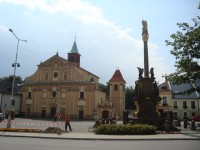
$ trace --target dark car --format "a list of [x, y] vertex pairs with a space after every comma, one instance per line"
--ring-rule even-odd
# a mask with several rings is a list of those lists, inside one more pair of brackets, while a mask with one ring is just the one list
[[193, 121], [191, 120], [195, 121], [200, 122], [200, 115], [196, 115], [192, 117], [188, 120], [190, 120]]

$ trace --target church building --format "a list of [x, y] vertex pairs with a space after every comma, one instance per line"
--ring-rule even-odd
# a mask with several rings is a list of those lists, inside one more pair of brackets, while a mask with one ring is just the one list
[[28, 116], [47, 117], [52, 117], [58, 113], [62, 118], [67, 114], [73, 119], [87, 119], [106, 118], [110, 118], [116, 115], [120, 117], [123, 114], [125, 98], [125, 94], [124, 90], [125, 82], [119, 70], [117, 70], [109, 82], [110, 84], [110, 97], [108, 101], [106, 98], [106, 93], [99, 90], [98, 86], [99, 82], [99, 77], [88, 71], [80, 67], [80, 56], [75, 40], [71, 50], [68, 54], [68, 59], [63, 58], [58, 55], [58, 53], [45, 61], [40, 63], [35, 73], [30, 76], [26, 78], [22, 86], [22, 98], [21, 113], [28, 117]]

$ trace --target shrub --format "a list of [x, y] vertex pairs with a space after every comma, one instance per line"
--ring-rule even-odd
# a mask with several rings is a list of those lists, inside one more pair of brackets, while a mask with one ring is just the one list
[[151, 125], [143, 124], [128, 125], [124, 125], [121, 124], [117, 125], [101, 125], [97, 127], [94, 131], [96, 134], [116, 135], [146, 135], [155, 134], [156, 130], [156, 127]]

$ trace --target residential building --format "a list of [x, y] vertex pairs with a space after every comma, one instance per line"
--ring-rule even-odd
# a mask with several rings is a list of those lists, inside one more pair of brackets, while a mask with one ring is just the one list
[[[5, 78], [1, 80], [0, 81], [0, 112], [2, 112], [6, 114], [8, 114], [9, 110], [11, 110], [11, 97], [12, 87], [13, 77], [7, 77], [9, 78]], [[13, 95], [14, 105], [13, 109], [15, 110], [15, 114], [18, 115], [20, 115], [21, 103], [21, 90], [20, 92], [21, 86], [20, 88], [21, 84], [21, 81], [17, 79], [16, 79], [14, 83]]]
[[[189, 95], [183, 95], [177, 94], [184, 91], [190, 88], [192, 87], [190, 86], [195, 86], [187, 83], [178, 85], [175, 85], [171, 83], [170, 84], [172, 90], [173, 108], [174, 115], [180, 118], [180, 119], [189, 118], [195, 115], [195, 114], [199, 114], [200, 108], [200, 102], [199, 93], [197, 91], [192, 93]], [[197, 84], [200, 84], [198, 81]]]
[[168, 111], [172, 111], [173, 109], [173, 102], [172, 98], [171, 89], [169, 82], [170, 81], [164, 80], [166, 81], [158, 86], [159, 90], [159, 94], [162, 99], [158, 106], [158, 110]]

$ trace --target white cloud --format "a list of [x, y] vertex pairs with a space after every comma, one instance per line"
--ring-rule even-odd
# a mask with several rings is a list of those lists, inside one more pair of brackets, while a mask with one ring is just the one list
[[[143, 43], [142, 39], [136, 39], [132, 36], [129, 36], [133, 29], [127, 28], [125, 29], [118, 26], [104, 17], [103, 11], [99, 8], [90, 4], [91, 3], [79, 0], [51, 0], [53, 1], [45, 0], [0, 0], [0, 2], [4, 2], [11, 3], [17, 5], [22, 5], [33, 11], [37, 9], [50, 13], [57, 13], [61, 12], [69, 15], [87, 25], [94, 27], [101, 26], [101, 32], [103, 28], [104, 35], [108, 37], [108, 39], [113, 39], [114, 43], [109, 45], [113, 50], [110, 52], [112, 56], [114, 55], [119, 57], [123, 52], [122, 60], [124, 59], [120, 64], [120, 65], [129, 67], [133, 63], [133, 67], [138, 67], [136, 66], [142, 67], [143, 61]], [[164, 64], [163, 59], [160, 55], [159, 50], [158, 52], [159, 47], [154, 44], [149, 43], [149, 54], [151, 61], [150, 66], [161, 66], [159, 70], [159, 74], [164, 71], [162, 65]], [[6, 27], [0, 26], [0, 29], [7, 30]], [[100, 39], [95, 39], [97, 43]], [[112, 54], [115, 49], [116, 54]], [[113, 65], [118, 66], [119, 64], [115, 64]], [[118, 63], [117, 61], [113, 63]], [[118, 67], [121, 68], [121, 66]]]
[[2, 25], [0, 25], [0, 30], [2, 30], [6, 32], [7, 31], [9, 31], [8, 27], [6, 27]]
[[123, 38], [133, 39], [132, 37], [128, 36], [128, 32], [132, 31], [133, 30], [129, 28], [127, 29], [120, 29], [120, 27], [118, 27], [111, 22], [105, 19], [103, 16], [102, 10], [100, 8], [93, 6], [87, 2], [85, 2], [78, 0], [67, 0], [69, 1], [63, 0], [53, 1], [50, 3], [49, 4], [47, 0], [0, 0], [0, 2], [3, 2], [12, 3], [16, 5], [23, 5], [32, 10], [37, 9], [37, 8], [43, 11], [45, 11], [51, 13], [63, 12], [67, 13], [77, 19], [83, 22], [83, 23], [91, 25], [98, 24], [105, 26], [106, 28], [110, 28], [108, 30], [112, 29], [110, 33], [114, 34], [118, 37]]

